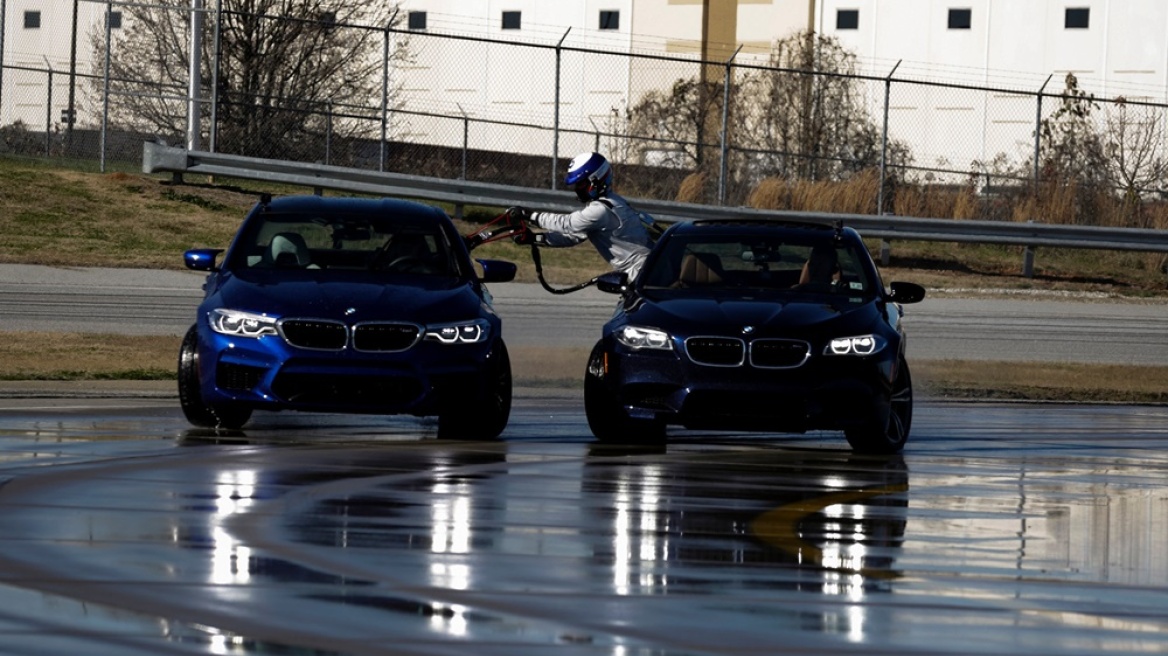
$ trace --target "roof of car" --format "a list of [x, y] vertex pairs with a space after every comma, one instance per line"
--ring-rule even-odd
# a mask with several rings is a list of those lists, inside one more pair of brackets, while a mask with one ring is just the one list
[[695, 226], [723, 225], [766, 226], [819, 229], [832, 229], [843, 223], [832, 221], [818, 221], [793, 219], [782, 217], [744, 217], [740, 218], [728, 218], [696, 219], [688, 222]]
[[333, 197], [310, 195], [291, 195], [261, 200], [259, 205], [265, 205], [271, 210], [286, 212], [322, 212], [333, 211], [349, 213], [366, 212], [381, 212], [399, 214], [408, 213], [418, 215], [433, 214], [436, 218], [447, 215], [439, 208], [418, 202], [391, 198], [364, 198], [337, 196]]
[[694, 232], [719, 231], [736, 232], [740, 229], [784, 230], [797, 231], [835, 232], [840, 233], [850, 232], [855, 233], [853, 229], [844, 226], [841, 221], [830, 222], [792, 219], [777, 217], [750, 218], [697, 219], [680, 223], [675, 227], [675, 231], [685, 234]]

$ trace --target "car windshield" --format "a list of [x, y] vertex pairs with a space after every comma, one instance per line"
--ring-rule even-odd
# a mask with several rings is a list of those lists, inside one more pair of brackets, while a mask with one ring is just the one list
[[457, 276], [459, 270], [453, 251], [444, 232], [436, 222], [419, 217], [384, 217], [368, 214], [331, 214], [323, 216], [313, 214], [270, 212], [254, 216], [234, 247], [233, 261], [235, 268], [256, 269], [297, 269], [319, 271], [369, 271], [438, 276]]
[[746, 235], [676, 235], [662, 244], [642, 278], [643, 289], [694, 289], [706, 292], [757, 290], [799, 294], [837, 294], [852, 297], [874, 294], [874, 285], [863, 264], [868, 253], [857, 252], [851, 242], [833, 240], [831, 233], [794, 234], [777, 232]]

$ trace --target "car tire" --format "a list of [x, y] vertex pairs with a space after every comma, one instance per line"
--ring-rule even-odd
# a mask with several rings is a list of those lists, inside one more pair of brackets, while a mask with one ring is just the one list
[[488, 356], [483, 390], [479, 391], [473, 403], [454, 403], [447, 399], [439, 415], [438, 439], [481, 439], [492, 440], [498, 438], [508, 423], [512, 402], [512, 376], [508, 350], [501, 338]]
[[648, 444], [664, 442], [666, 437], [664, 421], [629, 418], [616, 395], [605, 380], [604, 351], [601, 344], [597, 344], [590, 355], [585, 376], [584, 392], [586, 417], [591, 431], [599, 442], [611, 444]]
[[194, 426], [208, 428], [237, 429], [241, 427], [250, 419], [252, 412], [250, 408], [234, 405], [222, 405], [210, 406], [204, 402], [199, 379], [199, 358], [197, 346], [198, 339], [197, 326], [192, 326], [185, 335], [180, 348], [177, 373], [180, 404], [187, 420]]
[[911, 426], [913, 407], [913, 397], [911, 376], [907, 362], [902, 357], [899, 361], [890, 397], [890, 409], [887, 418], [873, 420], [869, 425], [859, 428], [845, 431], [846, 438], [855, 452], [871, 454], [892, 454], [901, 451], [907, 440]]

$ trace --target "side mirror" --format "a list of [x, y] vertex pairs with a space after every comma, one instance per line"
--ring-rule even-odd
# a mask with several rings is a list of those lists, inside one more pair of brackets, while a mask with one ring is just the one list
[[908, 282], [894, 282], [890, 282], [890, 299], [898, 303], [904, 304], [917, 303], [924, 299], [927, 291], [921, 286], [917, 284]]
[[480, 280], [483, 282], [509, 282], [515, 279], [517, 271], [517, 265], [509, 261], [485, 259], [478, 259], [477, 261], [481, 266], [483, 271]]
[[600, 275], [597, 279], [597, 288], [601, 291], [608, 293], [621, 294], [625, 293], [628, 289], [628, 279], [626, 273], [613, 271]]
[[216, 263], [217, 256], [224, 251], [222, 249], [194, 249], [184, 252], [184, 263], [187, 268], [192, 270], [213, 272], [218, 270]]

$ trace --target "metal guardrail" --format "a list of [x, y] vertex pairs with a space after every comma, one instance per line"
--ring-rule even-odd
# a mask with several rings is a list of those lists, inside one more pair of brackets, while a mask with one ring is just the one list
[[[471, 205], [502, 207], [518, 205], [549, 211], [572, 211], [580, 205], [569, 192], [362, 170], [316, 164], [254, 158], [182, 149], [148, 142], [144, 144], [142, 171], [148, 173], [195, 174], [257, 180], [312, 188], [318, 192], [323, 189]], [[867, 237], [888, 240], [987, 243], [1024, 246], [1159, 252], [1168, 253], [1168, 231], [1161, 230], [963, 220], [766, 210], [714, 206], [644, 199], [630, 199], [636, 207], [663, 221], [739, 218], [781, 218], [819, 222], [842, 221]]]

